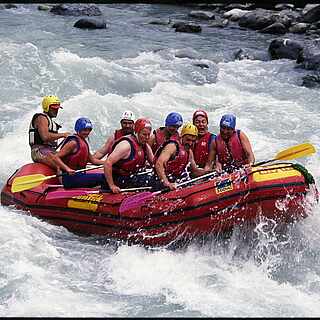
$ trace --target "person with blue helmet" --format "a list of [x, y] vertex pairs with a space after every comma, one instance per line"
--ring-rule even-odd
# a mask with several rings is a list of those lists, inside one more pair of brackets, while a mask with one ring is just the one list
[[255, 159], [249, 139], [244, 132], [236, 129], [236, 117], [232, 114], [224, 114], [220, 121], [220, 132], [211, 145], [211, 149], [209, 155], [208, 162], [206, 163], [205, 170], [212, 170], [213, 165], [218, 172], [224, 170], [230, 172], [242, 166], [254, 164]]
[[181, 114], [180, 114], [176, 112], [172, 112], [167, 115], [167, 116], [165, 120], [165, 126], [157, 129], [153, 131], [153, 133], [150, 137], [148, 143], [151, 147], [154, 154], [160, 146], [165, 142], [169, 140], [176, 140], [180, 138], [178, 131], [178, 129], [182, 126], [183, 122], [183, 118], [182, 118]]
[[65, 188], [88, 187], [102, 186], [102, 188], [106, 189], [106, 181], [103, 173], [98, 173], [76, 172], [78, 170], [86, 168], [88, 162], [98, 165], [102, 165], [105, 161], [94, 158], [90, 152], [88, 144], [86, 140], [90, 134], [93, 128], [92, 122], [87, 117], [81, 117], [76, 120], [74, 128], [75, 134], [68, 136], [63, 143], [60, 150], [56, 153], [57, 162], [61, 170], [67, 174], [62, 176], [61, 181]]

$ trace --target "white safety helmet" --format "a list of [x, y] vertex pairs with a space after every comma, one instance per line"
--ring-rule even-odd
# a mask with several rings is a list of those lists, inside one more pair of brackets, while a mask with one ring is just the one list
[[126, 120], [135, 121], [135, 118], [133, 112], [129, 110], [126, 110], [122, 115], [120, 122], [122, 120]]

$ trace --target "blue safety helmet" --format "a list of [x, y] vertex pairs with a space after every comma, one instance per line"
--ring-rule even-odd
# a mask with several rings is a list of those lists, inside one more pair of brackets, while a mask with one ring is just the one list
[[232, 114], [227, 114], [223, 115], [220, 121], [220, 127], [225, 126], [230, 128], [235, 129], [236, 125], [236, 117]]
[[78, 119], [77, 120], [74, 128], [77, 133], [79, 133], [81, 130], [90, 128], [91, 130], [93, 127], [93, 126], [89, 118], [82, 117]]
[[182, 116], [178, 113], [174, 112], [172, 112], [168, 114], [165, 121], [165, 126], [179, 126], [179, 127], [183, 124], [183, 120]]

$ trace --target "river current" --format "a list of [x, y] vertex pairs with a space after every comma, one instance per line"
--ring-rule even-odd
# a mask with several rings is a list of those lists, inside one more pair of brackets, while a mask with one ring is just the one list
[[[33, 114], [39, 111], [43, 95], [56, 94], [62, 99], [64, 109], [59, 112], [58, 120], [63, 126], [63, 130], [72, 131], [75, 119], [80, 116], [89, 116], [95, 126], [90, 138], [91, 149], [96, 150], [119, 125], [119, 118], [124, 110], [131, 109], [136, 115], [150, 118], [155, 128], [161, 126], [168, 111], [179, 111], [186, 121], [191, 120], [193, 111], [199, 107], [208, 111], [211, 131], [217, 133], [220, 115], [231, 112], [237, 115], [237, 124], [250, 138], [257, 161], [272, 159], [278, 151], [308, 141], [320, 150], [320, 134], [319, 89], [309, 89], [301, 86], [301, 77], [307, 73], [291, 60], [233, 60], [233, 53], [243, 47], [267, 58], [268, 45], [276, 36], [228, 27], [224, 29], [209, 28], [204, 24], [202, 34], [175, 33], [170, 26], [148, 24], [153, 18], [184, 20], [191, 8], [160, 5], [99, 5], [109, 25], [106, 30], [83, 30], [72, 27], [78, 17], [64, 17], [37, 10], [37, 4], [24, 4], [15, 9], [0, 11], [0, 96], [1, 106], [0, 129], [0, 183], [1, 187], [16, 168], [31, 161], [27, 135], [29, 122]], [[280, 234], [272, 221], [260, 220], [254, 228], [238, 228], [226, 239], [212, 239], [173, 250], [162, 248], [151, 250], [138, 246], [120, 245], [93, 237], [85, 238], [72, 234], [62, 227], [54, 226], [9, 207], [0, 207], [0, 316], [105, 317], [275, 317], [320, 316], [320, 209], [318, 205], [302, 222], [285, 227]], [[320, 161], [318, 151], [314, 156], [296, 159], [314, 175], [318, 187], [320, 183]], [[205, 64], [210, 68], [202, 68], [198, 65]]]

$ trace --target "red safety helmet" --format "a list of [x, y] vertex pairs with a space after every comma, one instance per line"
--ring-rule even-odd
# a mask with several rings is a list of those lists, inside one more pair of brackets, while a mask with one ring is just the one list
[[137, 119], [135, 123], [134, 129], [135, 133], [139, 133], [142, 129], [146, 128], [150, 128], [151, 131], [152, 127], [151, 123], [148, 119], [144, 118], [139, 118], [141, 119]]
[[205, 117], [208, 123], [208, 116], [206, 112], [207, 111], [201, 110], [203, 109], [200, 109], [196, 110], [193, 114], [193, 124], [194, 122], [196, 118], [196, 117], [201, 116]]

